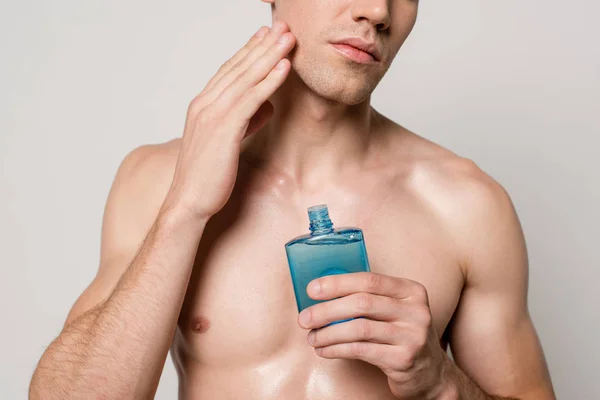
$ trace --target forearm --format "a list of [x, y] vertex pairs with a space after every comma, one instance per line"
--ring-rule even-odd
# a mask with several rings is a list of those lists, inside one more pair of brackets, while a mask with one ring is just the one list
[[488, 394], [484, 391], [467, 376], [453, 361], [447, 358], [443, 374], [444, 388], [440, 396], [440, 400], [521, 400], [513, 397], [502, 397]]
[[85, 313], [65, 327], [57, 339], [51, 344], [42, 357], [31, 383], [31, 398], [54, 396], [60, 398], [88, 395], [110, 398], [151, 398], [156, 389], [173, 336], [205, 222], [186, 220], [183, 215], [167, 210], [158, 217], [137, 254], [109, 297], [104, 303]]

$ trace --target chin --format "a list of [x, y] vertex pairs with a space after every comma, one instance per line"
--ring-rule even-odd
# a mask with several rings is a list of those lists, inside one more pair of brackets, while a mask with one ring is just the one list
[[338, 102], [343, 104], [350, 105], [356, 105], [361, 103], [369, 99], [373, 90], [369, 87], [350, 87], [346, 86], [342, 89], [327, 90], [327, 88], [316, 88], [315, 91], [321, 96], [330, 100]]

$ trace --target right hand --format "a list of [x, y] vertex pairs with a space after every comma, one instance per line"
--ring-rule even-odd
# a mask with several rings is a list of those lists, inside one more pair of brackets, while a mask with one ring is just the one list
[[[290, 70], [290, 61], [284, 58], [295, 45], [295, 38], [285, 23], [277, 20], [271, 29], [263, 27], [230, 59], [223, 65], [198, 96], [193, 99], [189, 106], [178, 159], [171, 188], [167, 197], [167, 203], [182, 206], [196, 216], [207, 220], [223, 208], [231, 195], [237, 174], [241, 142], [243, 138], [257, 131], [264, 126], [273, 113], [273, 105], [267, 100], [284, 82]], [[288, 41], [282, 44], [277, 40], [282, 38]]]

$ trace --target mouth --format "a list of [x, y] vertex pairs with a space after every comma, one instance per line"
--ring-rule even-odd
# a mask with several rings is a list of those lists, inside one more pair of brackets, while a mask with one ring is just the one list
[[378, 63], [380, 60], [380, 54], [377, 48], [374, 44], [359, 38], [348, 38], [332, 43], [335, 50], [347, 58], [358, 63], [371, 64]]

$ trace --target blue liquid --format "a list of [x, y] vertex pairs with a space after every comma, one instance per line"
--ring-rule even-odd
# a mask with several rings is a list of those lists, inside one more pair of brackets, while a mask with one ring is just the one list
[[[333, 229], [325, 205], [318, 209], [319, 214], [315, 216], [309, 208], [309, 215], [311, 219], [311, 233], [296, 238], [287, 243], [285, 247], [298, 310], [299, 312], [308, 307], [323, 302], [323, 300], [314, 300], [307, 295], [306, 288], [309, 282], [322, 276], [338, 274], [370, 271], [362, 229], [357, 228]], [[332, 323], [344, 322], [348, 320], [340, 320]]]

